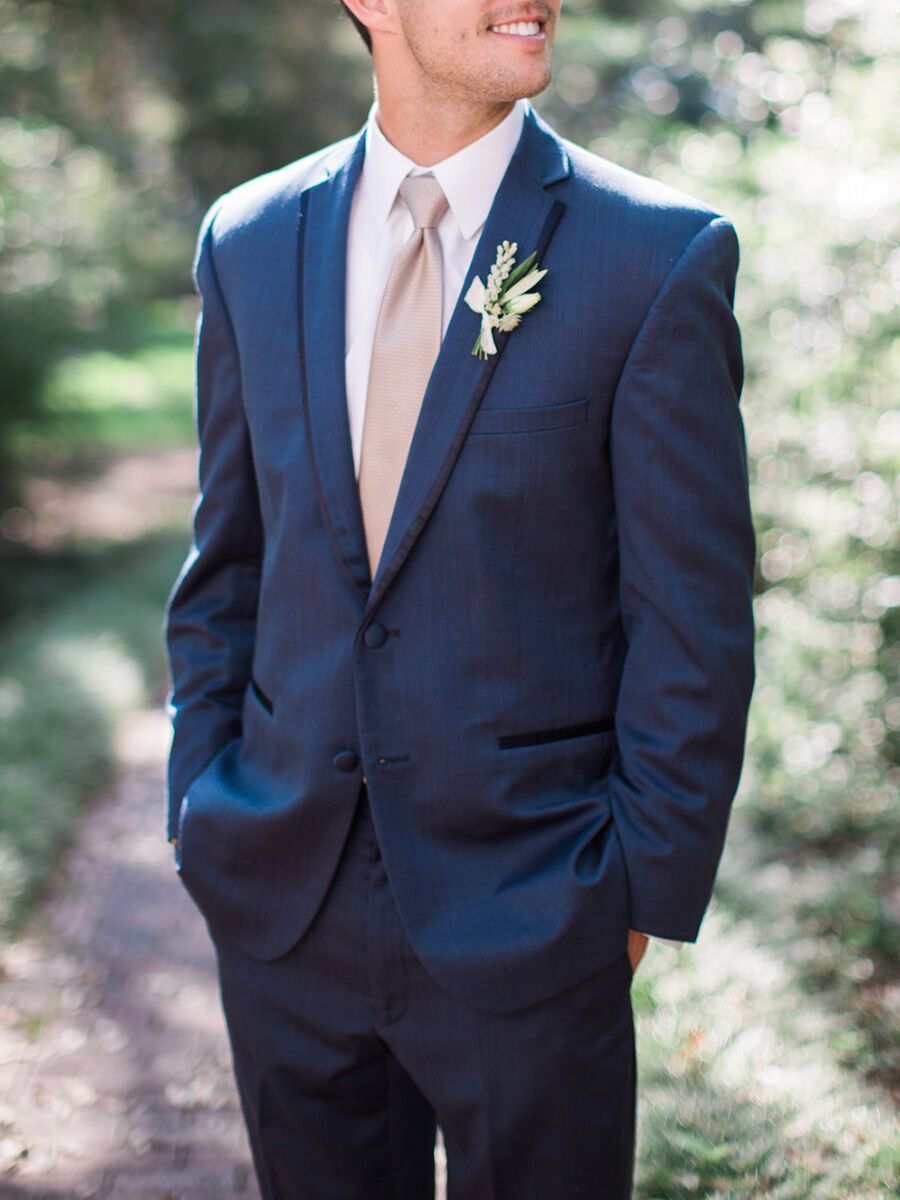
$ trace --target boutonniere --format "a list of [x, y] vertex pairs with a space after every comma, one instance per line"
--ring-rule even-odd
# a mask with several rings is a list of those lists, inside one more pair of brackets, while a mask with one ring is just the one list
[[541, 298], [540, 293], [528, 290], [546, 274], [548, 269], [532, 269], [536, 251], [514, 268], [517, 243], [504, 241], [497, 248], [497, 258], [491, 269], [486, 286], [476, 275], [464, 298], [468, 306], [482, 317], [480, 333], [471, 353], [485, 360], [497, 351], [492, 331], [496, 327], [502, 332], [510, 331], [520, 323], [522, 315], [536, 305]]

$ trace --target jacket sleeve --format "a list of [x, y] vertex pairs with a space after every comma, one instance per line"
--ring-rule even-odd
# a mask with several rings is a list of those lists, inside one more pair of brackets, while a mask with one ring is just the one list
[[754, 680], [754, 635], [752, 602], [755, 556], [743, 422], [738, 408], [743, 379], [741, 337], [732, 309], [739, 253], [736, 233], [726, 218], [714, 217], [696, 233], [668, 273], [638, 331], [616, 389], [611, 416], [610, 447], [619, 552], [620, 607], [627, 648], [616, 708], [618, 751], [609, 780], [611, 803], [628, 870], [631, 927], [660, 938], [694, 942], [713, 889], [743, 758], [747, 713]]
[[[682, 948], [685, 943], [681, 940], [661, 937], [645, 933], [645, 935], [653, 940], [661, 943], [676, 949]], [[644, 933], [641, 929], [636, 932]]]
[[194, 284], [202, 302], [195, 342], [195, 426], [199, 449], [199, 493], [194, 507], [192, 545], [166, 602], [165, 635], [170, 677], [167, 710], [174, 727], [167, 776], [166, 822], [169, 839], [176, 835], [180, 806], [187, 788], [224, 745], [241, 732], [241, 702], [251, 671], [264, 540], [250, 439], [242, 403], [240, 364], [236, 339], [217, 276], [213, 256], [213, 228], [219, 200], [208, 211], [200, 227], [193, 267]]

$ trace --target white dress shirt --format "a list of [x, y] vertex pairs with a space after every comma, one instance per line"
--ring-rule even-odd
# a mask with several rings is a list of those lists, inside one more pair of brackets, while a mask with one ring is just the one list
[[449, 202], [436, 228], [442, 249], [444, 283], [442, 337], [446, 330], [495, 194], [517, 144], [522, 128], [527, 100], [520, 99], [501, 122], [478, 139], [431, 167], [421, 167], [393, 146], [383, 134], [377, 120], [377, 99], [370, 108], [365, 133], [365, 156], [351, 206], [348, 234], [346, 292], [346, 383], [352, 446], [357, 478], [359, 471], [363, 424], [373, 341], [381, 300], [396, 253], [414, 231], [413, 218], [399, 194], [399, 185], [408, 174], [434, 173]]
[[[449, 203], [437, 226], [443, 257], [443, 293], [442, 337], [446, 330], [494, 197], [518, 142], [529, 100], [517, 99], [509, 113], [487, 133], [433, 166], [420, 166], [397, 149], [383, 133], [378, 122], [378, 99], [370, 106], [365, 132], [365, 155], [351, 205], [348, 232], [346, 286], [346, 388], [353, 457], [358, 479], [364, 417], [374, 336], [382, 296], [397, 252], [414, 231], [413, 218], [399, 194], [399, 185], [408, 174], [434, 174]], [[683, 942], [657, 937], [657, 940], [678, 948]]]

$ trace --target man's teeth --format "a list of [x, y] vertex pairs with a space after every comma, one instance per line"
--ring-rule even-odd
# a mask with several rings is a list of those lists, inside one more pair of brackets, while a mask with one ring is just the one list
[[540, 31], [540, 23], [536, 21], [531, 22], [523, 22], [492, 26], [491, 29], [497, 32], [515, 34], [525, 36], [532, 36], [537, 35]]

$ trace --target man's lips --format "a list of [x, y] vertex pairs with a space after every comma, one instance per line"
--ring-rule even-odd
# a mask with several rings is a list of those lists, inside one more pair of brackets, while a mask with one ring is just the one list
[[520, 18], [515, 21], [505, 21], [489, 27], [489, 31], [492, 35], [509, 40], [514, 40], [521, 43], [539, 45], [546, 40], [543, 18], [533, 16], [525, 18]]

